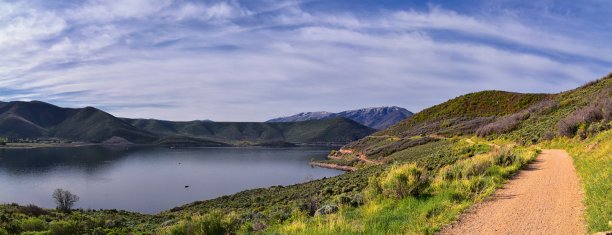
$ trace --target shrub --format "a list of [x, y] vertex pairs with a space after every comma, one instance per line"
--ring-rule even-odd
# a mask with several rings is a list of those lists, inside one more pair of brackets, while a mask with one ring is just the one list
[[378, 178], [379, 177], [373, 176], [372, 176], [368, 178], [368, 184], [364, 191], [365, 196], [369, 199], [373, 199], [382, 194], [382, 187]]
[[534, 113], [542, 113], [547, 112], [557, 106], [557, 102], [553, 100], [549, 100], [547, 99], [533, 105], [526, 109], [516, 113], [502, 117], [493, 122], [478, 128], [476, 134], [481, 137], [487, 136], [493, 134], [501, 134], [509, 132], [513, 130], [522, 122], [528, 118]]
[[476, 132], [477, 135], [481, 137], [487, 136], [493, 134], [502, 134], [508, 132], [512, 130], [519, 124], [524, 120], [528, 118], [530, 114], [526, 112], [521, 112], [511, 115], [505, 116], [495, 121], [479, 128]]
[[414, 164], [395, 165], [384, 175], [381, 178], [380, 185], [384, 196], [395, 198], [404, 198], [408, 196], [415, 196], [421, 194], [424, 189], [428, 186], [429, 182], [427, 172], [423, 169], [418, 167]]
[[[573, 137], [579, 130], [581, 131], [581, 137], [586, 137], [587, 132], [586, 131], [588, 125], [601, 121], [606, 123], [612, 120], [612, 97], [609, 96], [612, 94], [612, 89], [607, 89], [601, 92], [596, 100], [596, 101], [587, 106], [577, 110], [559, 121], [557, 124], [557, 128], [560, 135], [569, 137]], [[580, 129], [581, 125], [585, 125], [587, 126], [582, 126], [586, 130], [581, 130]]]
[[307, 213], [311, 216], [314, 216], [319, 206], [319, 201], [317, 198], [310, 195], [308, 195], [307, 199], [301, 203], [300, 208], [302, 211], [309, 212]]
[[441, 169], [439, 174], [445, 179], [458, 179], [462, 178], [466, 179], [472, 176], [480, 175], [484, 174], [491, 165], [493, 165], [490, 154], [480, 154], [482, 155], [477, 155], [471, 158], [459, 161], [454, 164], [446, 166]]
[[202, 235], [233, 234], [237, 230], [238, 224], [238, 219], [232, 214], [225, 216], [219, 211], [215, 211], [202, 216], [196, 216], [188, 220], [182, 221], [178, 224], [170, 228], [169, 233], [173, 235], [204, 234]]
[[31, 204], [26, 206], [20, 207], [20, 212], [27, 215], [37, 217], [41, 215], [45, 215], [49, 213], [45, 210], [35, 205]]
[[358, 194], [355, 194], [351, 197], [350, 206], [355, 207], [362, 205], [365, 203], [364, 196], [360, 193], [356, 193]]
[[323, 215], [336, 213], [339, 209], [337, 205], [331, 204], [327, 204], [318, 209], [316, 213], [315, 212], [315, 216], [319, 215]]
[[8, 235], [8, 232], [4, 229], [0, 227], [0, 235]]
[[503, 149], [502, 149], [499, 154], [495, 155], [494, 156], [494, 164], [496, 165], [503, 166], [501, 167], [509, 166], [513, 164], [517, 161], [518, 158], [517, 157], [511, 150]]
[[341, 194], [339, 195], [338, 195], [336, 200], [339, 204], [346, 205], [350, 205], [351, 201], [351, 197], [345, 194]]
[[52, 221], [49, 227], [50, 233], [52, 235], [74, 235], [81, 234], [77, 223], [73, 221]]
[[24, 231], [43, 231], [47, 229], [48, 225], [46, 222], [38, 218], [35, 217], [31, 217], [20, 221], [19, 224], [20, 229]]

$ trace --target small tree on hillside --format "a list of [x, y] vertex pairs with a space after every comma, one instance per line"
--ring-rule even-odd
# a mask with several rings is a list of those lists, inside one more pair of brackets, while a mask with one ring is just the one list
[[80, 199], [77, 195], [73, 194], [69, 191], [61, 189], [57, 189], [53, 192], [52, 196], [56, 203], [57, 207], [58, 210], [64, 212], [70, 212], [71, 209], [75, 202], [76, 202]]

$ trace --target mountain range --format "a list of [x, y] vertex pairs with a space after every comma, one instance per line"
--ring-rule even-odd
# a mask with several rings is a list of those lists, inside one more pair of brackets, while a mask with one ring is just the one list
[[297, 114], [291, 116], [275, 118], [265, 122], [289, 122], [324, 119], [328, 118], [341, 117], [347, 118], [374, 129], [381, 130], [393, 125], [413, 115], [410, 111], [400, 107], [393, 106], [391, 107], [375, 107], [360, 109], [345, 111], [337, 113], [333, 113], [324, 111], [316, 112], [305, 112]]
[[178, 122], [150, 119], [135, 119], [119, 118], [93, 107], [77, 108], [64, 108], [39, 101], [24, 102], [19, 100], [12, 102], [0, 102], [0, 137], [6, 137], [10, 139], [57, 139], [67, 141], [101, 143], [125, 143], [167, 145], [174, 146], [215, 146], [238, 145], [271, 145], [330, 143], [346, 143], [363, 137], [376, 131], [346, 118], [335, 118], [297, 122], [275, 123], [251, 122], [223, 122], [201, 121]]

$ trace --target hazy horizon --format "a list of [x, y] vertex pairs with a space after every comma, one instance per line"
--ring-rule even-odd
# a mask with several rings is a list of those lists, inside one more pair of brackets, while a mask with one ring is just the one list
[[415, 112], [466, 93], [487, 90], [522, 92], [553, 93], [571, 89], [612, 72], [612, 46], [608, 43], [612, 22], [605, 18], [612, 14], [612, 3], [599, 0], [575, 2], [541, 0], [528, 2], [490, 1], [424, 3], [388, 1], [237, 1], [139, 0], [125, 2], [91, 1], [11, 1], [0, 4], [0, 101], [38, 100], [64, 107], [96, 107], [119, 117], [175, 120], [258, 121], [305, 112], [323, 111], [334, 112], [380, 106], [399, 106]]

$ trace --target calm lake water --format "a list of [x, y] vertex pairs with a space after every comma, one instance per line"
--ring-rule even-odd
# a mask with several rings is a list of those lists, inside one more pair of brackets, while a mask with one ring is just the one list
[[308, 180], [334, 176], [343, 173], [335, 170], [309, 167], [308, 162], [312, 159], [324, 159], [330, 149], [320, 148], [207, 148], [183, 149], [147, 148], [109, 148], [97, 146], [93, 147], [64, 148], [14, 149], [0, 150], [0, 203], [33, 204], [48, 208], [55, 208], [51, 197], [52, 191], [57, 188], [62, 188], [77, 194], [81, 198], [75, 207], [87, 209], [120, 209], [148, 213], [155, 213], [198, 200], [210, 199], [248, 189], [281, 185], [290, 185]]

